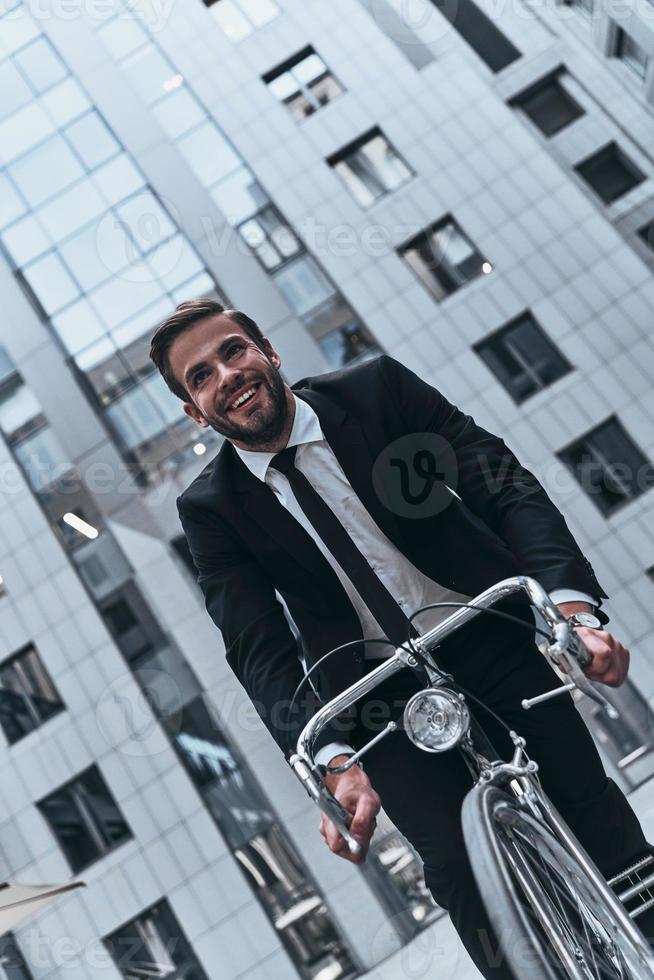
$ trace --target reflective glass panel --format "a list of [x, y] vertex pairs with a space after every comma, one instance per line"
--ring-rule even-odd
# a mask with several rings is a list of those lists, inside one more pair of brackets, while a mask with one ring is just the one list
[[10, 174], [30, 204], [35, 207], [64, 189], [84, 175], [84, 169], [70, 148], [60, 135], [56, 135], [31, 151], [13, 164], [9, 169]]
[[96, 218], [106, 210], [106, 205], [88, 177], [68, 190], [61, 193], [52, 201], [42, 206], [38, 211], [41, 222], [54, 241], [59, 241]]
[[268, 23], [278, 15], [280, 11], [277, 5], [271, 0], [238, 0], [240, 8], [249, 19], [254, 27], [261, 27]]
[[79, 295], [79, 291], [65, 267], [57, 255], [53, 253], [39, 259], [24, 268], [24, 275], [47, 314], [55, 313], [74, 299]]
[[2, 237], [6, 246], [17, 265], [21, 266], [50, 248], [51, 244], [40, 225], [32, 215], [28, 215], [4, 231]]
[[293, 310], [300, 316], [304, 315], [334, 294], [334, 288], [324, 275], [313, 259], [309, 256], [305, 256], [300, 259], [284, 266], [274, 275], [275, 282], [279, 287]]
[[209, 186], [237, 169], [243, 163], [212, 122], [207, 121], [197, 129], [180, 139], [178, 145], [185, 158], [200, 180], [205, 186]]
[[40, 37], [15, 55], [15, 61], [37, 93], [41, 93], [65, 77], [68, 73], [67, 69], [50, 43], [41, 35]]
[[102, 194], [106, 202], [111, 205], [116, 204], [135, 191], [144, 186], [144, 178], [125, 153], [121, 154], [95, 171], [92, 179]]
[[65, 134], [87, 167], [91, 169], [95, 167], [117, 153], [120, 149], [119, 145], [107, 127], [96, 112], [92, 111], [67, 127]]
[[116, 207], [116, 212], [120, 220], [143, 253], [146, 253], [174, 234], [175, 228], [170, 219], [151, 191], [145, 190]]
[[227, 38], [233, 42], [237, 42], [245, 38], [251, 33], [253, 29], [247, 18], [240, 11], [233, 0], [218, 0], [211, 5], [210, 9], [212, 14], [224, 32]]
[[0, 228], [5, 226], [25, 212], [27, 208], [17, 191], [6, 175], [0, 173]]
[[41, 104], [51, 118], [57, 126], [63, 126], [70, 121], [80, 115], [89, 108], [90, 104], [87, 97], [78, 84], [73, 78], [67, 78], [44, 94], [41, 98]]
[[96, 313], [85, 298], [80, 300], [52, 319], [53, 325], [61, 339], [70, 353], [77, 353], [104, 335], [104, 326]]
[[255, 177], [249, 169], [243, 166], [230, 176], [211, 189], [211, 195], [227, 220], [232, 224], [236, 224], [244, 220], [257, 211], [268, 202], [267, 195], [257, 182]]
[[8, 54], [22, 47], [39, 34], [39, 28], [23, 4], [19, 4], [0, 19], [0, 50]]
[[27, 83], [10, 61], [5, 61], [0, 67], [0, 119], [9, 115], [31, 99], [33, 95]]
[[40, 106], [34, 102], [17, 111], [0, 123], [0, 145], [2, 149], [2, 158], [5, 163], [14, 159], [42, 140], [54, 131], [53, 123]]

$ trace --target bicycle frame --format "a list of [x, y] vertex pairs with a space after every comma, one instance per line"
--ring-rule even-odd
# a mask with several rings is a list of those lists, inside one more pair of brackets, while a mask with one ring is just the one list
[[[570, 679], [569, 683], [523, 703], [525, 709], [576, 687], [615, 716], [615, 710], [594, 688], [580, 669], [590, 662], [589, 654], [572, 627], [536, 580], [525, 576], [517, 576], [503, 580], [479, 595], [466, 607], [459, 609], [422, 636], [409, 640], [381, 664], [322, 707], [310, 720], [299, 737], [296, 752], [288, 762], [312, 799], [333, 822], [346, 841], [351, 852], [358, 853], [361, 845], [348, 833], [349, 815], [327, 789], [322, 772], [315, 762], [314, 749], [316, 738], [327, 723], [371, 692], [385, 680], [404, 669], [425, 669], [431, 688], [449, 689], [452, 679], [438, 667], [431, 654], [441, 642], [485, 609], [504, 599], [521, 592], [525, 594], [546, 623], [551, 635], [546, 652], [551, 661], [562, 668]], [[524, 740], [511, 733], [515, 748], [511, 762], [488, 758], [480, 748], [487, 752], [489, 743], [484, 741], [483, 730], [474, 720], [457, 747], [463, 754], [477, 784], [498, 784], [509, 786], [513, 792], [536, 808], [540, 794], [536, 777], [537, 765], [524, 758]], [[378, 742], [398, 727], [390, 721], [386, 728], [340, 766], [330, 771], [345, 772]]]

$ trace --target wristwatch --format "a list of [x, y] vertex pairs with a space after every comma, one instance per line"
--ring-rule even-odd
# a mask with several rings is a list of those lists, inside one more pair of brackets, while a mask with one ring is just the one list
[[604, 629], [599, 618], [592, 613], [586, 612], [577, 612], [568, 617], [568, 622], [575, 626], [581, 626], [598, 630]]

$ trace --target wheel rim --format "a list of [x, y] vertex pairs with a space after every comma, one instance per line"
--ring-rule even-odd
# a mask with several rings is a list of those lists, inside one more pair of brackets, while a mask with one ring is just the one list
[[494, 808], [493, 815], [498, 842], [507, 865], [524, 898], [523, 904], [530, 926], [546, 941], [538, 944], [545, 950], [554, 976], [574, 980], [650, 980], [654, 975], [648, 964], [651, 960], [648, 951], [636, 945], [616, 923], [611, 910], [596, 892], [583, 870], [572, 857], [538, 822], [505, 802]]

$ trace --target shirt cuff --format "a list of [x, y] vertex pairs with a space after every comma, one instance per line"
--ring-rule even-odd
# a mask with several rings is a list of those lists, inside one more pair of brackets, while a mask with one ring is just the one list
[[352, 747], [344, 743], [333, 742], [321, 747], [314, 757], [316, 764], [325, 766], [326, 767], [335, 756], [344, 754], [353, 755], [355, 751]]
[[580, 591], [560, 588], [554, 590], [549, 594], [551, 599], [556, 605], [568, 602], [586, 602], [597, 608], [600, 605], [598, 599], [586, 593]]

